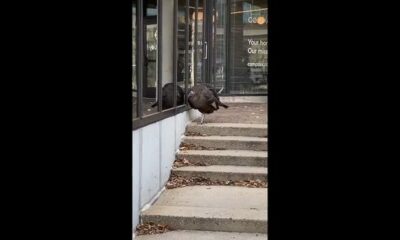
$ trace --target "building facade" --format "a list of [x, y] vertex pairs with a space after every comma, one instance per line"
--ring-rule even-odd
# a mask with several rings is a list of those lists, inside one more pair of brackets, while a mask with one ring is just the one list
[[174, 85], [174, 95], [177, 95], [176, 85], [185, 90], [198, 83], [205, 83], [222, 90], [220, 95], [232, 97], [241, 96], [267, 96], [267, 59], [268, 55], [267, 46], [268, 33], [267, 24], [267, 1], [263, 0], [132, 0], [132, 71], [133, 127], [133, 228], [138, 224], [140, 211], [159, 194], [169, 177], [171, 167], [182, 136], [185, 130], [186, 123], [201, 115], [188, 107], [186, 97], [183, 103], [174, 100], [173, 106], [165, 108], [161, 100], [157, 102], [158, 96], [162, 96], [163, 87], [169, 83]]

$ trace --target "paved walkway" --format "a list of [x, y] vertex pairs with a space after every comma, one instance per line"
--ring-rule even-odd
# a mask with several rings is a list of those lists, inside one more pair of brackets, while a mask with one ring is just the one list
[[[177, 160], [193, 164], [172, 169], [171, 178], [182, 179], [193, 181], [197, 179], [210, 180], [210, 185], [200, 186], [201, 181], [191, 186], [186, 184], [174, 189], [167, 189], [152, 206], [141, 214], [141, 220], [145, 223], [165, 224], [175, 231], [162, 234], [137, 236], [137, 240], [157, 240], [161, 239], [182, 240], [258, 240], [267, 238], [267, 120], [267, 104], [253, 103], [227, 103], [228, 109], [221, 108], [217, 111], [205, 116], [205, 123], [201, 125], [194, 123], [187, 125], [186, 134], [182, 139], [182, 147], [177, 154]], [[195, 120], [197, 123], [201, 118]]]

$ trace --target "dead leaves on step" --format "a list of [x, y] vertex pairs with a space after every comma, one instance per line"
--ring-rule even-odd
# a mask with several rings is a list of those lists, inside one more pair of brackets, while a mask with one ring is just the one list
[[180, 151], [191, 150], [225, 150], [225, 148], [216, 148], [200, 146], [192, 144], [182, 143], [181, 142], [179, 149]]
[[188, 162], [190, 161], [185, 158], [181, 159], [177, 159], [174, 163], [172, 167], [174, 169], [186, 166], [207, 166], [207, 164], [203, 163], [194, 163]]
[[197, 132], [193, 132], [187, 131], [189, 132], [185, 132], [185, 136], [209, 136], [206, 134], [202, 134]]
[[159, 234], [164, 233], [171, 230], [168, 225], [164, 224], [156, 224], [152, 222], [148, 222], [148, 223], [141, 224], [136, 227], [136, 235], [146, 235]]
[[186, 177], [178, 176], [172, 173], [170, 178], [166, 185], [166, 189], [170, 189], [188, 186], [202, 185], [205, 186], [217, 185], [221, 186], [239, 186], [253, 188], [266, 188], [267, 186], [267, 182], [259, 179], [255, 180], [246, 180], [234, 181], [230, 180], [226, 181], [222, 181], [210, 180], [209, 178], [199, 177]]
[[[200, 177], [188, 177], [178, 176], [172, 172], [170, 178], [166, 184], [166, 188], [169, 189], [188, 186], [201, 185], [213, 185], [236, 186], [240, 186], [254, 188], [267, 188], [267, 182], [263, 180], [258, 179], [254, 180], [246, 180], [234, 181], [230, 180], [226, 181], [220, 181], [212, 180], [208, 178]], [[174, 163], [172, 167], [174, 169], [186, 166], [208, 166], [204, 163], [192, 163], [185, 158], [181, 159], [177, 159]]]

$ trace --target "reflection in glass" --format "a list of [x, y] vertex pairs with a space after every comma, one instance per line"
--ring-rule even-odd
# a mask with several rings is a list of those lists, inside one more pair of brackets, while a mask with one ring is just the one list
[[[185, 84], [186, 78], [185, 74], [186, 58], [185, 60], [186, 54], [186, 0], [178, 0], [178, 7], [177, 20], [178, 24], [177, 35], [177, 49], [177, 82], [178, 88], [185, 90]], [[183, 102], [179, 101], [179, 104], [178, 101], [182, 99], [177, 99], [177, 106], [183, 104]]]
[[195, 60], [196, 62], [196, 82], [198, 83], [205, 82], [205, 80], [203, 74], [203, 38], [204, 8], [204, 1], [202, 0], [198, 0], [198, 6], [196, 14], [196, 26], [197, 28], [195, 33], [197, 38], [196, 51], [197, 56]]
[[[212, 80], [216, 89], [220, 89], [225, 86], [226, 77], [225, 72], [226, 60], [225, 62], [226, 50], [226, 39], [225, 35], [226, 17], [225, 11], [227, 6], [226, 5], [226, 0], [215, 0], [214, 3], [214, 8], [215, 8], [213, 20], [213, 28], [212, 30], [214, 42], [214, 56], [213, 60], [214, 62], [212, 65], [213, 74], [211, 75], [213, 78]], [[227, 91], [225, 88], [223, 92]]]
[[267, 47], [267, 2], [264, 0], [254, 0], [250, 1], [238, 0], [232, 0], [230, 8], [230, 20], [231, 24], [230, 29], [230, 44], [229, 48], [230, 54], [230, 94], [267, 94], [267, 58], [268, 54]]
[[157, 4], [157, 0], [151, 0], [147, 1], [144, 1], [144, 5], [143, 34], [144, 49], [143, 57], [144, 55], [143, 72], [143, 115], [145, 116], [157, 112], [158, 108], [151, 106], [156, 102], [157, 88], [157, 45], [158, 41], [157, 30], [157, 15], [158, 11]]
[[194, 86], [194, 45], [195, 25], [195, 0], [189, 0], [189, 14], [188, 19], [189, 29], [188, 50], [188, 72], [189, 70], [187, 87], [189, 88], [193, 86]]

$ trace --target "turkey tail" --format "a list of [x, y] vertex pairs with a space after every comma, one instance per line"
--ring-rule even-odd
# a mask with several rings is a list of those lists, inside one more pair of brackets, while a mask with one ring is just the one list
[[230, 107], [220, 101], [218, 99], [218, 104], [225, 108], [229, 108]]
[[230, 107], [222, 103], [221, 104], [219, 104], [225, 108], [229, 108]]

